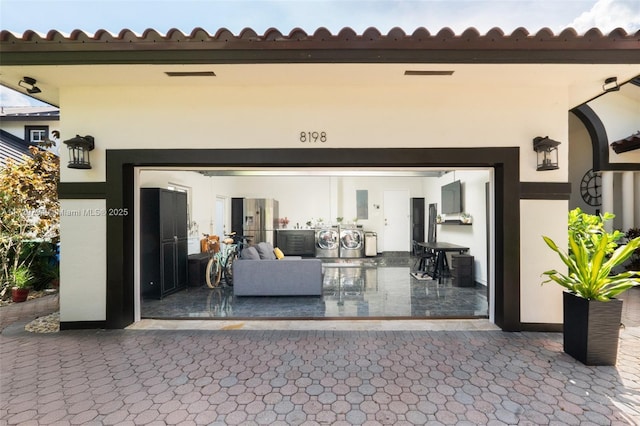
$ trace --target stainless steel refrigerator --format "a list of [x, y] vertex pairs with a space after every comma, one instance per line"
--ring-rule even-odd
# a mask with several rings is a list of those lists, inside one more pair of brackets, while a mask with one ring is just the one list
[[277, 200], [273, 199], [243, 199], [243, 235], [249, 236], [252, 244], [265, 241], [275, 245], [275, 231], [279, 226], [279, 205]]

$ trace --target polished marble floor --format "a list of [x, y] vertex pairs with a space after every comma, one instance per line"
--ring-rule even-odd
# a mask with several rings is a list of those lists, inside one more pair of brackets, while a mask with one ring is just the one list
[[160, 300], [143, 300], [141, 310], [142, 318], [175, 319], [202, 319], [206, 318], [245, 319], [383, 318], [480, 318], [488, 316], [487, 292], [485, 286], [467, 287], [453, 287], [449, 278], [440, 283], [434, 280], [419, 280], [410, 274], [414, 269], [414, 260], [404, 253], [363, 259], [325, 259], [323, 263], [324, 285], [323, 296], [293, 297], [234, 297], [232, 287], [223, 286], [211, 290], [207, 286], [191, 287]]
[[230, 319], [271, 318], [275, 319], [296, 318], [480, 318], [488, 316], [487, 292], [486, 286], [466, 287], [453, 287], [449, 278], [440, 283], [434, 280], [419, 280], [410, 274], [414, 269], [414, 261], [410, 256], [401, 254], [362, 259], [327, 259], [323, 261], [324, 289], [322, 296], [290, 297], [234, 297], [233, 288], [223, 285], [213, 290], [205, 286], [191, 287], [160, 300], [143, 300], [141, 310], [142, 318], [186, 319], [223, 318]]

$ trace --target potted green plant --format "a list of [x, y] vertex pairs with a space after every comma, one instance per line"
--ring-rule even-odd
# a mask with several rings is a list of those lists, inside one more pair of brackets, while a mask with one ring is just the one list
[[29, 288], [34, 277], [32, 273], [27, 266], [22, 265], [14, 269], [12, 273], [12, 300], [17, 303], [26, 301], [29, 292]]
[[614, 274], [613, 269], [624, 262], [640, 245], [640, 237], [629, 240], [627, 244], [619, 246], [617, 242], [623, 234], [619, 231], [607, 232], [604, 227], [604, 222], [613, 218], [614, 214], [606, 213], [602, 216], [590, 215], [577, 208], [569, 213], [568, 242], [568, 251], [560, 249], [554, 241], [544, 235], [543, 238], [547, 245], [558, 254], [568, 269], [567, 273], [551, 270], [543, 272], [549, 279], [543, 282], [555, 282], [568, 290], [563, 293], [563, 343], [565, 352], [587, 365], [615, 365], [617, 358], [618, 340], [622, 309], [622, 300], [616, 299], [618, 295], [636, 285], [640, 285], [640, 271], [627, 271]]

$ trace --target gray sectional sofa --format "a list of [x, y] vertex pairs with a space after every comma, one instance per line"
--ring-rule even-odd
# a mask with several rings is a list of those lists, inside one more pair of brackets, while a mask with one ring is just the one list
[[262, 242], [255, 246], [246, 248], [242, 252], [242, 258], [233, 263], [233, 290], [235, 296], [321, 296], [323, 283], [322, 270], [322, 263], [320, 259], [304, 259], [297, 257], [285, 257], [281, 259], [277, 259], [270, 244]]

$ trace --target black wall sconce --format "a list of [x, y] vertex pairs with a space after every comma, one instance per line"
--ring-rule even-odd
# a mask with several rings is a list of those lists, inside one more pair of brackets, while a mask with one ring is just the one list
[[36, 86], [35, 87], [36, 81], [36, 79], [29, 77], [25, 76], [22, 80], [19, 81], [18, 85], [23, 88], [26, 89], [27, 93], [32, 94], [40, 93], [41, 89]]
[[63, 142], [68, 146], [69, 152], [69, 161], [67, 167], [77, 169], [91, 169], [89, 154], [89, 151], [93, 150], [95, 146], [93, 137], [88, 135], [86, 136], [81, 136], [77, 135], [75, 137]]
[[557, 146], [561, 143], [551, 139], [547, 136], [543, 137], [537, 137], [533, 139], [533, 148], [537, 155], [537, 171], [555, 170], [559, 169], [558, 162], [558, 153]]

